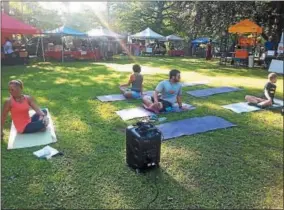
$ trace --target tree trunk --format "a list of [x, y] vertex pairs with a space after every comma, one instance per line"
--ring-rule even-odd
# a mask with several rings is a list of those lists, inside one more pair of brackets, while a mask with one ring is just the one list
[[284, 2], [277, 1], [279, 2], [274, 2], [276, 3], [277, 13], [275, 19], [275, 23], [277, 27], [276, 28], [275, 35], [276, 33], [276, 40], [279, 42], [280, 41], [282, 32], [284, 28]]
[[2, 4], [3, 4], [3, 8], [5, 13], [8, 14], [10, 13], [10, 8], [9, 1], [3, 1]]

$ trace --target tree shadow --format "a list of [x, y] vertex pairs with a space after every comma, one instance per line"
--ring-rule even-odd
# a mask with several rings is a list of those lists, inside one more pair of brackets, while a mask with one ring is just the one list
[[[208, 97], [207, 99], [199, 99], [189, 96], [183, 91], [184, 101], [194, 105], [198, 108], [190, 112], [167, 114], [168, 121], [178, 120], [191, 117], [198, 117], [208, 115], [216, 115], [238, 125], [238, 127], [180, 138], [162, 143], [161, 166], [157, 173], [153, 171], [146, 174], [137, 175], [125, 165], [125, 135], [121, 130], [132, 122], [124, 122], [114, 113], [119, 109], [136, 106], [142, 104], [139, 100], [128, 103], [124, 101], [109, 103], [103, 103], [97, 100], [91, 100], [92, 96], [119, 93], [117, 86], [123, 80], [127, 80], [129, 73], [119, 73], [111, 71], [103, 66], [87, 68], [82, 64], [73, 63], [67, 66], [54, 64], [46, 65], [41, 64], [27, 69], [25, 74], [21, 74], [21, 69], [16, 68], [3, 74], [2, 81], [8, 82], [12, 76], [21, 75], [24, 79], [26, 91], [37, 98], [40, 105], [48, 106], [57, 130], [58, 143], [50, 145], [66, 154], [62, 157], [54, 158], [48, 161], [41, 161], [35, 158], [32, 153], [42, 147], [6, 151], [6, 140], [2, 145], [2, 206], [6, 208], [64, 208], [68, 209], [81, 208], [145, 208], [155, 195], [154, 178], [156, 174], [159, 191], [158, 198], [151, 204], [149, 208], [188, 208], [192, 209], [201, 208], [274, 208], [280, 207], [281, 195], [281, 170], [283, 166], [281, 153], [283, 144], [280, 139], [283, 135], [283, 125], [279, 115], [267, 111], [254, 113], [236, 114], [219, 106], [225, 104], [243, 101], [245, 94], [257, 94], [262, 88], [251, 88], [245, 85], [246, 91], [242, 91]], [[147, 76], [146, 88], [151, 90], [164, 75], [159, 75], [154, 77]], [[8, 129], [10, 121], [6, 125], [4, 129]], [[194, 89], [202, 87], [191, 87], [187, 89]]]
[[203, 75], [214, 77], [219, 76], [228, 76], [228, 73], [232, 77], [246, 77], [263, 78], [267, 78], [267, 74], [268, 74], [267, 70], [260, 68], [247, 68], [231, 66], [226, 66], [220, 65], [218, 60], [211, 61], [207, 61], [202, 59], [190, 58], [180, 58], [176, 57], [176, 58], [167, 57], [163, 58], [149, 57], [135, 57], [135, 61], [131, 60], [117, 59], [111, 62], [117, 64], [129, 64], [129, 62], [135, 62], [140, 64], [155, 67], [160, 67], [169, 69], [167, 70], [174, 69], [179, 69], [183, 71], [193, 71], [199, 73]]

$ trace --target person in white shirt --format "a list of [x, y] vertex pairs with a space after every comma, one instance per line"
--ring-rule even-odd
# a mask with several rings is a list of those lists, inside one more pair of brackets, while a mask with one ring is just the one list
[[6, 42], [5, 42], [3, 47], [4, 49], [4, 54], [7, 55], [11, 55], [14, 51], [13, 52], [13, 47], [12, 42], [8, 39], [10, 38], [6, 38]]

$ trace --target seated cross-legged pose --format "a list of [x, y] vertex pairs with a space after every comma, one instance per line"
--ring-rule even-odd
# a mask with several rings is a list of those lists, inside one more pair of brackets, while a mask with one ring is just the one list
[[262, 96], [258, 97], [249, 95], [245, 96], [245, 100], [250, 104], [248, 105], [255, 105], [261, 108], [272, 106], [274, 102], [273, 100], [275, 95], [276, 87], [275, 83], [277, 82], [277, 75], [274, 73], [270, 73], [268, 76], [268, 81], [265, 85], [264, 88], [264, 92]]
[[[180, 82], [180, 71], [179, 71], [175, 69], [169, 72], [169, 80], [165, 80], [159, 83], [155, 89], [153, 97], [149, 96], [144, 96], [143, 99], [143, 104], [145, 108], [157, 113], [163, 112], [170, 111], [175, 103], [178, 103], [180, 109], [186, 109], [186, 107], [183, 107], [181, 98], [182, 92], [182, 86]], [[160, 98], [159, 96], [160, 93]]]
[[[120, 89], [123, 95], [128, 99], [135, 98], [133, 99], [138, 99], [142, 97], [143, 93], [143, 75], [139, 72], [141, 72], [141, 68], [140, 65], [136, 64], [134, 65], [133, 66], [133, 71], [134, 73], [130, 75], [130, 78], [127, 84], [121, 85], [120, 84]], [[131, 88], [129, 90], [128, 88], [131, 84]]]
[[[2, 114], [2, 119], [1, 136], [3, 139], [3, 129], [8, 113], [11, 112], [11, 117], [15, 127], [18, 133], [33, 133], [41, 131], [45, 131], [47, 126], [49, 122], [47, 116], [46, 118], [47, 112], [46, 110], [41, 110], [36, 104], [32, 97], [27, 95], [22, 95], [23, 87], [23, 82], [19, 80], [11, 80], [8, 85], [9, 87], [10, 97], [5, 101]], [[36, 113], [31, 117], [29, 116], [29, 112], [30, 106]]]

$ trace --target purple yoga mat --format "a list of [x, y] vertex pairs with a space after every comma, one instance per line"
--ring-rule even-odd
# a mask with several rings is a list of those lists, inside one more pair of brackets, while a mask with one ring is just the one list
[[198, 117], [192, 118], [161, 124], [157, 126], [156, 127], [162, 132], [164, 140], [166, 140], [178, 137], [187, 135], [191, 135], [219, 129], [222, 129], [231, 127], [236, 126], [236, 125], [229, 122], [222, 118], [214, 116], [207, 116], [203, 117]]
[[197, 90], [191, 91], [187, 91], [187, 93], [193, 96], [198, 97], [205, 97], [217, 94], [230, 92], [239, 91], [243, 89], [231, 87], [219, 87], [217, 88], [210, 88]]
[[[128, 100], [121, 94], [114, 94], [110, 95], [98, 96], [96, 98], [103, 102], [119, 101], [126, 100]], [[185, 82], [181, 83], [183, 87], [191, 86], [202, 85], [203, 85], [208, 83], [208, 81], [198, 81], [194, 82], [194, 81], [192, 82]], [[154, 91], [147, 91], [143, 93], [147, 95], [149, 96], [153, 96]]]
[[[112, 95], [107, 95], [101, 96], [97, 96], [97, 99], [103, 102], [117, 101], [128, 100], [121, 94], [114, 94]], [[152, 96], [154, 91], [145, 91], [144, 94], [151, 96]]]

